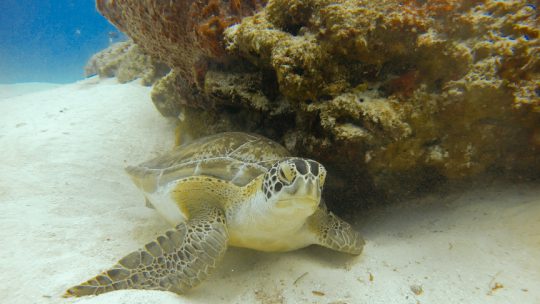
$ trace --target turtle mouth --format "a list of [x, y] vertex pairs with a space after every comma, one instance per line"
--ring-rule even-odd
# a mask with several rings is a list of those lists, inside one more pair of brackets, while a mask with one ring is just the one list
[[290, 208], [303, 209], [307, 208], [312, 209], [316, 208], [319, 204], [320, 200], [312, 197], [296, 197], [294, 198], [290, 198], [279, 200], [276, 204], [278, 208]]

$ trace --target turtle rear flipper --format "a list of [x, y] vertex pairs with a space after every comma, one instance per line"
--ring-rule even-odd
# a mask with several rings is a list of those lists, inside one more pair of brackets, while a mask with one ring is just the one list
[[120, 289], [143, 289], [171, 291], [180, 294], [199, 284], [218, 264], [227, 249], [228, 235], [224, 212], [218, 207], [203, 205], [204, 207], [197, 210], [188, 222], [177, 225], [175, 230], [170, 230], [142, 248], [124, 257], [112, 268], [81, 284], [67, 290], [63, 297], [76, 297], [90, 295], [96, 295]]

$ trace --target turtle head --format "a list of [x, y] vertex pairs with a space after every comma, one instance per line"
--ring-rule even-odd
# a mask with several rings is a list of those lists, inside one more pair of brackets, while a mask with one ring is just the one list
[[313, 160], [298, 158], [288, 158], [276, 162], [265, 175], [262, 187], [268, 206], [283, 215], [290, 214], [294, 214], [307, 217], [314, 213], [319, 205], [326, 175], [326, 170], [321, 164]]

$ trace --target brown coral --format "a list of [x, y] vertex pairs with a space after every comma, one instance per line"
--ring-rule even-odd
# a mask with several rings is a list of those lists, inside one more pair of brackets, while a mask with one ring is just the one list
[[[537, 12], [527, 0], [405, 0], [270, 0], [265, 9], [224, 30], [216, 17], [232, 9], [221, 10], [225, 2], [203, 1], [186, 9], [202, 18], [179, 11], [156, 13], [156, 7], [168, 6], [144, 0], [130, 8], [121, 0], [123, 11], [117, 6], [110, 15], [147, 48], [169, 60], [175, 71], [154, 88], [154, 101], [166, 115], [181, 116], [184, 128], [196, 136], [229, 129], [258, 132], [280, 141], [296, 154], [317, 158], [328, 167], [331, 178], [326, 192], [352, 202], [371, 189], [382, 190], [387, 193], [408, 193], [446, 179], [462, 179], [488, 171], [516, 171], [537, 174], [540, 170], [540, 86], [540, 37]], [[219, 42], [223, 34], [230, 55], [242, 58], [252, 64], [223, 65], [207, 64], [224, 53]], [[198, 80], [198, 91], [191, 91], [186, 77]], [[188, 31], [186, 24], [177, 24], [179, 16], [186, 16], [192, 26]], [[156, 28], [142, 29], [143, 15]], [[116, 7], [111, 0], [108, 7]]]
[[151, 0], [96, 0], [97, 9], [118, 28], [129, 36], [148, 53], [158, 58], [176, 70], [180, 77], [190, 84], [202, 79], [209, 59], [220, 60], [224, 55], [224, 49], [222, 43], [223, 30], [230, 25], [238, 22], [245, 16], [251, 15], [265, 4], [266, 0], [234, 0], [228, 1], [208, 0], [155, 1]]
[[143, 53], [138, 46], [131, 41], [128, 41], [115, 43], [106, 49], [92, 56], [85, 67], [85, 76], [99, 75], [101, 77], [116, 77], [120, 83], [124, 83], [140, 78], [143, 85], [151, 85], [171, 70], [163, 63]]
[[243, 56], [262, 68], [272, 68], [276, 73], [280, 92], [297, 105], [295, 128], [286, 132], [283, 140], [289, 148], [322, 160], [341, 175], [351, 174], [348, 179], [359, 178], [387, 191], [408, 190], [396, 186], [408, 180], [412, 189], [422, 184], [422, 180], [468, 177], [495, 168], [517, 168], [528, 162], [537, 168], [540, 164], [540, 152], [536, 144], [537, 128], [540, 118], [534, 111], [540, 106], [539, 29], [537, 15], [532, 5], [523, 0], [503, 1], [475, 0], [394, 1], [334, 0], [272, 0], [265, 10], [226, 31], [229, 49]]
[[[274, 83], [248, 81], [253, 85], [234, 84], [236, 72], [226, 71], [205, 74], [205, 97], [226, 107], [218, 107], [213, 121], [207, 112], [183, 109], [184, 113], [218, 123], [214, 127], [202, 126], [192, 118], [197, 127], [192, 133], [198, 135], [228, 128], [256, 131], [282, 141], [291, 151], [323, 161], [333, 175], [326, 191], [344, 200], [355, 201], [359, 193], [375, 189], [390, 193], [408, 193], [446, 179], [462, 179], [491, 170], [529, 170], [534, 173], [540, 168], [539, 115], [534, 111], [540, 107], [538, 61], [539, 39], [536, 15], [525, 0], [503, 1], [479, 1], [443, 0], [428, 1], [306, 0], [271, 0], [264, 10], [224, 31], [229, 51], [252, 62], [262, 74], [273, 71], [276, 95], [264, 94], [264, 87]], [[348, 184], [348, 192], [340, 190]], [[227, 104], [236, 107], [231, 112]]]

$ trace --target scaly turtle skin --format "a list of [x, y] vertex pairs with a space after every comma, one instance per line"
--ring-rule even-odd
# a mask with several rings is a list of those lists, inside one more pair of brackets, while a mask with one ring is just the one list
[[140, 249], [124, 257], [112, 268], [81, 284], [68, 289], [64, 297], [94, 295], [121, 289], [146, 289], [171, 291], [180, 294], [199, 284], [219, 263], [229, 245], [265, 251], [289, 251], [316, 244], [338, 251], [356, 255], [362, 252], [364, 242], [361, 236], [348, 224], [327, 210], [321, 198], [326, 172], [322, 165], [313, 160], [291, 157], [286, 149], [271, 140], [252, 134], [229, 132], [207, 137], [176, 148], [169, 153], [139, 165], [126, 169], [135, 183], [143, 192], [149, 205], [154, 208], [175, 228], [168, 231]]

